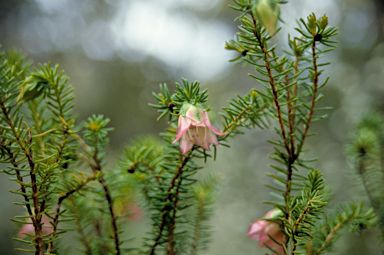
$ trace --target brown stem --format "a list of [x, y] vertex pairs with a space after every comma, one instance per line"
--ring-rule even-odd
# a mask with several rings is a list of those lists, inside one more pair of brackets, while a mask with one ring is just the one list
[[331, 240], [336, 233], [341, 227], [342, 226], [342, 222], [339, 222], [332, 230], [327, 236], [325, 240], [320, 249], [315, 252], [315, 255], [317, 255], [321, 253], [321, 251], [323, 251]]
[[[180, 176], [182, 172], [183, 167], [185, 166], [189, 159], [192, 153], [194, 148], [192, 148], [192, 150], [183, 158], [176, 171], [175, 175], [171, 181], [171, 183], [167, 191], [167, 195], [165, 200], [165, 204], [169, 201], [171, 201], [172, 196], [173, 195], [169, 192], [175, 187], [176, 181]], [[161, 223], [159, 227], [159, 232], [155, 240], [155, 243], [153, 244], [149, 254], [154, 255], [156, 246], [159, 245], [159, 242], [162, 236], [162, 233], [165, 227], [167, 215], [165, 212], [167, 208], [165, 207], [164, 207], [161, 212], [160, 214], [162, 214], [162, 218]], [[169, 241], [169, 245], [171, 245], [172, 250], [170, 248], [169, 252], [174, 252], [172, 244]], [[173, 234], [171, 235], [170, 233], [169, 239], [173, 238]], [[172, 232], [173, 230], [174, 224], [173, 226], [171, 222], [171, 225]], [[178, 194], [178, 188], [180, 187], [180, 183], [176, 191]], [[178, 199], [174, 202], [177, 203]], [[168, 253], [171, 254], [173, 253]]]
[[258, 34], [256, 27], [257, 27], [256, 20], [251, 11], [251, 16], [253, 21], [254, 27], [254, 34], [257, 39], [264, 56], [264, 60], [267, 72], [269, 77], [269, 81], [273, 94], [273, 98], [277, 113], [278, 120], [280, 125], [281, 132], [284, 142], [287, 151], [290, 156], [290, 150], [286, 134], [285, 129], [284, 123], [282, 118], [281, 109], [280, 105], [278, 101], [278, 95], [276, 90], [274, 78], [273, 77], [271, 68], [270, 63], [268, 58], [269, 54], [267, 53], [267, 49], [264, 47], [262, 37], [261, 39], [261, 35]]
[[292, 247], [291, 254], [294, 254], [294, 252], [296, 249], [296, 244], [297, 242], [295, 238], [297, 229], [300, 223], [305, 220], [306, 216], [306, 214], [309, 210], [310, 202], [304, 209], [295, 223], [293, 229], [292, 233], [293, 241]]
[[[289, 157], [294, 160], [295, 156], [294, 135], [294, 109], [291, 108], [295, 105], [295, 102], [290, 102], [292, 103], [287, 104], [288, 116], [289, 132], [289, 136], [288, 140], [290, 141], [290, 153]], [[291, 96], [291, 92], [290, 88], [287, 88], [287, 102], [288, 102], [294, 97], [296, 96], [296, 89], [297, 87], [295, 83], [293, 86], [294, 88], [292, 92], [292, 97]], [[284, 66], [277, 60], [275, 60], [275, 61], [277, 65], [281, 65], [281, 72], [285, 72], [286, 70]], [[285, 85], [288, 86], [290, 82], [289, 81], [289, 75], [290, 74], [286, 73], [285, 78]], [[273, 58], [275, 55], [273, 50], [273, 56], [269, 53], [267, 53], [269, 57]], [[295, 75], [297, 72], [297, 67], [298, 69], [297, 63], [295, 63]], [[295, 61], [298, 61], [297, 57]], [[295, 82], [295, 79], [292, 81]]]
[[[298, 73], [299, 57], [297, 54], [295, 59], [294, 66], [294, 75], [296, 76], [297, 74]], [[296, 110], [296, 108], [294, 108], [296, 105], [296, 101], [292, 102], [293, 111], [292, 112], [292, 117], [293, 123], [295, 122]], [[297, 83], [292, 86], [292, 92], [293, 96], [297, 96]], [[297, 79], [297, 77], [296, 77], [295, 77], [293, 81], [294, 83]]]
[[[54, 163], [58, 163], [63, 153], [65, 146], [67, 143], [68, 133], [69, 127], [65, 127], [67, 128], [63, 129], [63, 133], [64, 137], [63, 138], [60, 146], [58, 151], [57, 152], [56, 161], [55, 159]], [[40, 185], [39, 189], [41, 189], [44, 182], [43, 181]], [[45, 200], [42, 202], [45, 203]], [[45, 188], [48, 189], [48, 188], [49, 187]]]
[[[55, 163], [59, 162], [59, 160], [64, 150], [65, 146], [67, 142], [68, 132], [69, 128], [67, 124], [63, 130], [64, 137], [58, 151], [57, 160], [56, 158]], [[57, 227], [60, 209], [60, 207], [62, 200], [66, 198], [71, 194], [75, 192], [74, 190], [72, 193], [68, 194], [69, 195], [61, 200], [60, 199], [62, 198], [59, 198], [58, 202], [58, 206], [55, 217], [53, 227], [53, 233], [51, 237], [52, 238], [54, 238], [56, 234], [55, 234]], [[46, 198], [47, 200], [48, 195], [46, 195], [43, 200], [40, 206], [40, 211], [44, 210], [45, 206]], [[47, 252], [48, 254], [52, 251], [53, 247], [53, 242], [51, 242], [48, 244], [48, 248]], [[44, 180], [43, 180], [40, 185], [39, 190], [41, 190], [44, 182]], [[50, 189], [48, 188], [50, 187], [46, 186], [46, 190]]]
[[[44, 211], [44, 207], [40, 208], [39, 207], [38, 195], [39, 191], [37, 188], [37, 181], [35, 173], [35, 165], [33, 160], [32, 147], [30, 147], [29, 151], [28, 156], [27, 156], [30, 167], [30, 174], [32, 190], [32, 196], [34, 207], [34, 212], [36, 220], [36, 226], [35, 231], [38, 237], [38, 244], [40, 252], [39, 255], [44, 253], [45, 248], [43, 240], [42, 228], [41, 219], [42, 215], [38, 216], [40, 213]], [[29, 142], [31, 145], [32, 141], [32, 137], [29, 131], [29, 135], [30, 139]]]
[[[313, 115], [316, 98], [318, 87], [318, 75], [316, 55], [316, 42], [314, 41], [312, 45], [312, 51], [314, 71], [314, 76], [313, 87], [314, 91], [311, 102], [310, 111], [309, 116], [308, 114], [307, 124], [304, 131], [302, 140], [296, 154], [294, 153], [292, 159], [291, 156], [287, 173], [286, 191], [285, 194], [287, 200], [290, 195], [291, 185], [292, 169], [292, 165], [299, 155], [301, 151], [302, 146], [303, 146], [310, 126], [311, 120]], [[293, 236], [292, 253], [296, 250], [296, 242], [295, 237], [294, 239], [295, 234], [293, 232]], [[297, 73], [298, 67], [298, 57], [296, 57], [295, 64], [295, 73]], [[286, 203], [286, 218], [289, 219], [288, 210], [288, 203]], [[297, 88], [296, 85], [293, 89], [293, 93], [297, 94]], [[300, 217], [306, 212], [304, 211]]]
[[[39, 208], [38, 193], [37, 187], [36, 185], [35, 166], [31, 149], [30, 147], [29, 151], [17, 132], [14, 124], [12, 120], [9, 115], [8, 111], [2, 98], [0, 96], [0, 104], [3, 113], [6, 118], [14, 136], [26, 157], [30, 168], [30, 172], [32, 191], [32, 197], [34, 209], [34, 217], [31, 219], [35, 229], [35, 234], [37, 237], [37, 242], [35, 255], [43, 255], [45, 247], [44, 246], [42, 230], [41, 217]], [[31, 136], [29, 133], [30, 140], [29, 138], [29, 143], [33, 142]], [[29, 132], [30, 133], [31, 129]]]
[[116, 255], [120, 255], [121, 253], [120, 249], [119, 244], [118, 230], [116, 221], [115, 214], [113, 209], [112, 200], [109, 189], [105, 182], [104, 178], [101, 178], [99, 181], [102, 185], [105, 192], [106, 200], [107, 198], [108, 205], [112, 220], [112, 225], [114, 233], [115, 246], [116, 250]]
[[257, 39], [264, 56], [264, 60], [267, 72], [269, 77], [269, 81], [272, 91], [273, 95], [273, 99], [277, 113], [277, 115], [281, 131], [281, 134], [283, 138], [286, 150], [289, 156], [289, 163], [287, 172], [286, 189], [285, 194], [286, 200], [286, 208], [284, 214], [286, 219], [289, 220], [289, 201], [291, 189], [292, 169], [292, 165], [294, 162], [294, 151], [289, 146], [288, 140], [286, 135], [284, 123], [282, 117], [280, 105], [278, 99], [278, 95], [276, 90], [275, 83], [272, 73], [270, 63], [268, 58], [269, 54], [264, 46], [261, 36], [258, 34], [256, 21], [251, 11], [251, 16], [253, 21], [254, 27], [254, 34]]
[[[168, 255], [175, 255], [174, 246], [174, 229], [176, 216], [177, 212], [176, 208], [179, 201], [178, 196], [179, 198], [179, 191], [182, 183], [182, 179], [179, 179], [176, 190], [174, 198], [173, 197], [174, 203], [174, 208], [172, 213], [173, 213], [171, 220], [171, 222], [169, 228], [169, 240], [168, 242], [169, 246], [169, 250]], [[180, 169], [180, 173], [181, 175], [182, 168]]]
[[[15, 169], [15, 170], [17, 178], [20, 182], [23, 182], [23, 179], [21, 175], [19, 170], [16, 169], [17, 167], [18, 169], [18, 164], [16, 162], [16, 158], [11, 149], [7, 147], [4, 143], [1, 142], [0, 145], [2, 147], [5, 149], [10, 157], [11, 163]], [[26, 207], [29, 215], [32, 216], [33, 216], [33, 213], [30, 205], [29, 202], [30, 201], [27, 195], [26, 194], [26, 190], [24, 186], [25, 185], [20, 184], [21, 187], [20, 188], [23, 194], [24, 199], [26, 202]], [[32, 222], [34, 222], [34, 218], [32, 217], [31, 218]]]
[[[96, 177], [96, 175], [95, 175], [91, 177], [86, 179], [87, 180], [79, 184], [76, 188], [69, 191], [59, 198], [58, 200], [56, 212], [54, 217], [53, 226], [53, 232], [51, 236], [50, 235], [50, 239], [54, 238], [56, 235], [57, 227], [59, 219], [60, 209], [61, 211], [61, 205], [63, 201], [69, 197], [69, 196], [78, 191], [82, 188], [90, 181], [94, 180]], [[50, 242], [48, 245], [47, 254], [50, 254], [53, 248], [53, 242]]]
[[314, 111], [314, 109], [316, 98], [318, 87], [318, 71], [317, 67], [316, 50], [316, 41], [313, 41], [312, 48], [313, 65], [314, 69], [313, 93], [312, 99], [311, 102], [310, 111], [307, 120], [306, 126], [302, 137], [303, 137], [302, 141], [298, 150], [297, 155], [299, 155], [302, 147], [305, 141], [310, 125], [311, 121]]
[[[110, 211], [112, 227], [113, 227], [113, 231], [114, 239], [115, 243], [116, 255], [120, 255], [121, 251], [119, 245], [120, 241], [119, 240], [118, 234], [118, 230], [115, 213], [114, 212], [112, 198], [110, 194], [110, 191], [103, 177], [102, 176], [99, 180], [100, 183], [103, 187], [108, 204], [109, 211]], [[93, 157], [92, 157], [95, 162], [95, 165], [91, 165], [92, 169], [95, 173], [98, 169], [98, 171], [101, 171], [101, 163], [99, 158], [98, 157], [98, 138], [96, 134], [95, 139], [95, 148], [94, 152]]]
[[223, 132], [225, 132], [231, 128], [235, 123], [238, 123], [236, 122], [240, 120], [240, 119], [246, 112], [247, 111], [253, 106], [249, 104], [246, 108], [244, 108], [242, 112], [232, 121], [224, 128]]
[[[288, 116], [289, 128], [290, 136], [289, 138], [290, 142], [291, 154], [294, 154], [295, 150], [294, 141], [294, 127], [293, 112], [292, 108], [291, 103], [289, 103], [287, 104], [288, 112]], [[291, 89], [287, 88], [287, 101], [290, 101], [291, 99], [290, 90]], [[286, 83], [288, 86], [289, 82], [288, 75], [286, 75]]]

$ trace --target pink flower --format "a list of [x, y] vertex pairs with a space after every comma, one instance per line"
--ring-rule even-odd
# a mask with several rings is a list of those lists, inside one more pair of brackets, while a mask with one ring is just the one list
[[215, 134], [220, 135], [225, 135], [227, 132], [222, 132], [212, 126], [209, 119], [208, 113], [204, 111], [200, 108], [192, 105], [185, 106], [188, 108], [185, 113], [182, 112], [179, 118], [178, 123], [178, 128], [176, 136], [176, 140], [171, 143], [176, 143], [181, 137], [180, 148], [183, 154], [186, 154], [193, 146], [195, 144], [203, 148], [208, 151], [210, 150], [209, 146], [210, 144], [219, 145], [217, 138]]
[[125, 220], [136, 221], [140, 221], [142, 220], [144, 216], [144, 212], [142, 208], [138, 205], [132, 202], [132, 201], [128, 201], [119, 211], [119, 214], [123, 214], [121, 215], [128, 214], [128, 213], [130, 214], [123, 218]]
[[[26, 224], [23, 225], [20, 229], [18, 233], [18, 237], [23, 238], [26, 236], [26, 235], [22, 233], [35, 234], [35, 230], [33, 224], [30, 224], [29, 222], [31, 222], [33, 221], [29, 218], [27, 221], [28, 223]], [[50, 218], [48, 218], [45, 214], [44, 216], [43, 214], [41, 223], [43, 224], [42, 229], [43, 234], [48, 234], [52, 232], [53, 230], [53, 229], [50, 223]]]
[[[282, 244], [284, 244], [285, 239], [285, 235], [282, 230], [282, 229], [277, 223], [260, 219], [250, 224], [249, 230], [247, 234], [250, 238], [254, 240], [259, 241], [259, 247], [266, 247], [267, 244], [271, 249], [275, 248], [281, 254], [285, 254], [283, 246], [279, 245], [275, 242], [268, 236], [270, 236], [276, 241]], [[268, 212], [263, 218], [268, 219], [277, 217], [282, 211], [275, 209]]]

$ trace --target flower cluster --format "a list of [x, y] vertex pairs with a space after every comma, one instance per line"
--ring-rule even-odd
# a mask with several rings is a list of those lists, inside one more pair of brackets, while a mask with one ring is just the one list
[[183, 154], [186, 154], [193, 146], [195, 144], [203, 148], [208, 151], [210, 150], [209, 145], [211, 144], [216, 145], [220, 145], [215, 134], [220, 135], [226, 135], [226, 132], [222, 132], [211, 125], [209, 118], [208, 113], [204, 111], [200, 108], [193, 105], [187, 104], [186, 109], [184, 113], [182, 112], [178, 120], [178, 128], [176, 136], [176, 140], [171, 143], [175, 143], [181, 139], [180, 148]]

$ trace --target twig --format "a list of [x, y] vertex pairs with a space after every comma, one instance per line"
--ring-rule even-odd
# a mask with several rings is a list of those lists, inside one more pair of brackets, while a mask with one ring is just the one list
[[302, 137], [303, 137], [297, 152], [297, 157], [300, 153], [306, 138], [310, 125], [313, 113], [314, 113], [314, 109], [316, 98], [318, 86], [318, 73], [316, 55], [316, 41], [313, 41], [312, 45], [312, 49], [313, 65], [314, 69], [313, 94], [311, 102], [310, 111], [307, 120], [306, 126]]
[[261, 49], [263, 53], [265, 60], [264, 60], [266, 68], [269, 78], [270, 85], [273, 93], [273, 98], [277, 113], [278, 120], [280, 125], [281, 132], [284, 142], [286, 148], [289, 153], [287, 154], [290, 154], [290, 150], [285, 130], [284, 123], [282, 118], [281, 109], [280, 105], [278, 101], [278, 95], [276, 89], [274, 80], [270, 64], [268, 57], [268, 54], [266, 49], [263, 45], [263, 43], [262, 39], [258, 33], [256, 28], [257, 26], [256, 21], [251, 11], [251, 16], [253, 21], [254, 27], [254, 34], [258, 41]]
[[225, 132], [231, 128], [246, 112], [247, 111], [253, 106], [250, 104], [245, 108], [244, 108], [240, 114], [232, 121], [224, 128], [223, 132]]
[[[56, 232], [59, 219], [61, 205], [63, 201], [69, 197], [69, 196], [78, 191], [91, 181], [95, 179], [96, 178], [96, 174], [91, 177], [87, 178], [84, 182], [80, 183], [77, 187], [69, 191], [59, 198], [58, 200], [56, 212], [54, 218], [53, 225], [53, 229], [52, 234], [50, 237], [50, 239], [54, 238], [56, 236], [55, 232]], [[50, 254], [53, 248], [53, 242], [50, 242], [48, 245], [47, 254]]]
[[[172, 180], [170, 185], [167, 191], [167, 195], [164, 202], [170, 201], [172, 195], [170, 192], [174, 187], [177, 179], [180, 177], [183, 168], [189, 160], [194, 148], [192, 148], [192, 150], [183, 158], [176, 171], [176, 173]], [[159, 232], [155, 240], [155, 243], [153, 244], [149, 254], [152, 255], [156, 254], [155, 253], [155, 249], [159, 242], [162, 236], [162, 233], [164, 229], [166, 223], [166, 219], [167, 215], [164, 213], [166, 209], [166, 207], [164, 207], [161, 212], [160, 214], [162, 214], [162, 218], [161, 223], [159, 227]], [[172, 250], [170, 249], [169, 252], [173, 252], [173, 249], [172, 242], [169, 242], [170, 247], [171, 245]], [[173, 235], [170, 234], [169, 240], [173, 239]], [[174, 202], [177, 203], [177, 200]], [[180, 184], [179, 182], [179, 186], [180, 188]], [[168, 254], [172, 254], [174, 253], [170, 253]], [[178, 193], [178, 188], [177, 191]]]
[[[118, 229], [115, 215], [112, 203], [112, 197], [111, 197], [109, 189], [105, 182], [105, 180], [102, 176], [99, 180], [100, 183], [103, 187], [108, 204], [109, 211], [110, 211], [113, 230], [114, 239], [115, 243], [116, 255], [120, 255], [121, 251], [119, 245], [120, 243], [118, 235]], [[99, 158], [98, 157], [99, 150], [98, 149], [98, 138], [96, 134], [95, 139], [95, 148], [94, 152], [93, 157], [92, 157], [95, 162], [95, 165], [91, 165], [93, 171], [96, 172], [97, 170], [101, 171], [101, 163]]]
[[[37, 236], [36, 255], [43, 255], [45, 250], [42, 231], [41, 219], [41, 215], [39, 216], [40, 212], [39, 207], [39, 202], [37, 196], [38, 192], [36, 184], [35, 166], [31, 149], [27, 150], [26, 146], [19, 136], [19, 135], [16, 131], [14, 123], [10, 117], [2, 98], [0, 96], [0, 105], [3, 113], [6, 118], [8, 123], [15, 138], [21, 148], [27, 159], [30, 168], [30, 172], [32, 191], [32, 196], [34, 211], [34, 217], [31, 218], [33, 224], [35, 228], [35, 235]], [[29, 140], [30, 144], [32, 141], [32, 137]]]
[[[67, 142], [69, 127], [67, 123], [63, 120], [61, 116], [58, 117], [63, 121], [64, 121], [65, 128], [63, 128], [63, 134], [64, 136], [61, 144], [58, 151], [57, 156], [55, 163], [58, 163], [63, 152], [66, 144]], [[53, 233], [51, 237], [52, 238], [54, 238], [57, 227], [60, 209], [60, 206], [63, 199], [59, 198], [58, 202], [58, 206], [55, 217], [53, 227]], [[43, 211], [45, 206], [46, 199], [49, 195], [46, 195], [43, 200], [40, 206], [40, 211]], [[48, 243], [48, 248], [47, 252], [48, 254], [52, 251], [53, 247], [53, 242]], [[39, 189], [40, 191], [44, 182], [45, 181], [42, 181]], [[73, 192], [68, 194], [68, 196], [71, 194], [75, 192], [74, 190]], [[48, 190], [48, 186], [47, 185], [46, 190]]]
[[[17, 178], [20, 182], [23, 182], [23, 179], [21, 175], [19, 170], [15, 169], [18, 168], [18, 164], [16, 162], [16, 158], [11, 149], [6, 146], [5, 144], [1, 143], [0, 142], [0, 146], [4, 148], [7, 152], [10, 157], [11, 160], [11, 164], [14, 166]], [[26, 202], [26, 206], [29, 216], [33, 216], [33, 211], [32, 213], [31, 207], [29, 203], [29, 199], [27, 195], [26, 194], [26, 190], [24, 186], [25, 185], [20, 184], [21, 187], [20, 188], [23, 194], [24, 199]], [[31, 217], [32, 223], [34, 219], [35, 218], [32, 217]]]
[[[257, 27], [256, 20], [251, 11], [250, 13], [253, 21], [254, 27], [254, 34], [257, 39], [264, 56], [264, 60], [268, 75], [271, 88], [273, 94], [273, 98], [281, 131], [281, 134], [283, 138], [285, 147], [287, 152], [289, 156], [289, 161], [287, 173], [286, 188], [285, 194], [286, 200], [286, 206], [284, 216], [289, 221], [289, 201], [291, 189], [292, 171], [292, 165], [294, 162], [294, 151], [289, 146], [288, 140], [286, 135], [284, 123], [282, 117], [280, 105], [278, 99], [278, 95], [276, 90], [275, 83], [272, 73], [270, 63], [268, 59], [269, 55], [266, 49], [263, 44], [262, 38], [257, 32]], [[290, 135], [292, 136], [293, 132], [293, 127], [290, 122], [290, 129]], [[287, 84], [290, 82], [286, 80]], [[292, 137], [290, 139], [292, 142]], [[286, 78], [287, 80], [287, 75]]]
[[294, 252], [296, 248], [296, 242], [295, 238], [297, 229], [300, 223], [305, 220], [306, 216], [306, 214], [309, 210], [310, 203], [309, 202], [301, 213], [299, 217], [296, 221], [293, 227], [292, 235], [293, 239], [292, 250], [291, 254], [294, 254]]
[[321, 253], [321, 251], [323, 251], [331, 240], [337, 231], [341, 228], [342, 224], [342, 222], [339, 222], [332, 230], [327, 236], [325, 240], [320, 249], [315, 252], [315, 255], [317, 255]]

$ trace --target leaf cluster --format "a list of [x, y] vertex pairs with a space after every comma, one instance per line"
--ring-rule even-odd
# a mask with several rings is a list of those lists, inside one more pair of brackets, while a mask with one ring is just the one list
[[186, 79], [182, 79], [184, 88], [178, 83], [176, 83], [176, 91], [171, 95], [166, 84], [162, 85], [160, 83], [160, 89], [161, 93], [157, 94], [153, 92], [153, 95], [158, 102], [158, 105], [152, 104], [148, 104], [152, 107], [158, 109], [158, 112], [162, 114], [156, 119], [159, 120], [163, 117], [169, 114], [169, 120], [171, 121], [173, 116], [178, 116], [181, 109], [184, 104], [188, 103], [194, 105], [198, 105], [203, 109], [203, 104], [206, 100], [208, 96], [207, 93], [208, 88], [200, 92], [200, 85], [198, 81], [193, 82], [189, 83]]
[[[105, 162], [105, 150], [109, 141], [107, 135], [112, 129], [106, 126], [110, 120], [100, 116], [93, 116], [84, 124], [84, 137], [78, 133], [83, 127], [77, 124], [72, 112], [74, 95], [72, 86], [68, 84], [68, 78], [59, 70], [58, 66], [52, 67], [49, 63], [32, 69], [23, 54], [12, 52], [7, 54], [0, 53], [0, 82], [0, 160], [7, 165], [3, 172], [9, 175], [11, 180], [17, 182], [20, 188], [11, 192], [21, 196], [23, 201], [15, 203], [26, 208], [26, 215], [17, 216], [11, 220], [21, 224], [30, 224], [31, 226], [26, 238], [13, 238], [21, 243], [28, 244], [30, 248], [17, 248], [17, 250], [39, 254], [54, 253], [60, 248], [59, 243], [62, 234], [75, 227], [80, 234], [80, 240], [84, 245], [86, 254], [92, 254], [106, 249], [117, 254], [128, 250], [120, 247], [123, 242], [117, 235], [122, 232], [118, 229], [117, 221], [121, 215], [117, 215], [113, 205], [126, 190], [118, 171], [113, 174], [104, 174], [102, 167]], [[95, 238], [88, 235], [93, 227], [99, 228], [99, 237], [96, 230]], [[114, 245], [104, 245], [106, 238]], [[86, 163], [85, 167], [81, 166], [82, 161]], [[89, 200], [83, 200], [86, 195]], [[49, 232], [44, 232], [47, 227]]]
[[372, 207], [377, 215], [379, 228], [383, 239], [384, 235], [384, 165], [384, 120], [381, 114], [375, 113], [368, 113], [363, 116], [357, 124], [356, 131], [346, 149], [348, 155], [355, 172], [360, 180], [364, 188], [363, 193], [366, 194]]

